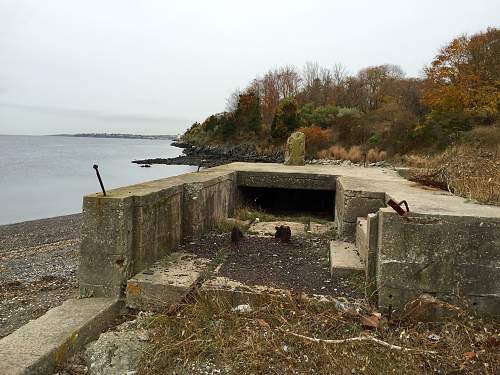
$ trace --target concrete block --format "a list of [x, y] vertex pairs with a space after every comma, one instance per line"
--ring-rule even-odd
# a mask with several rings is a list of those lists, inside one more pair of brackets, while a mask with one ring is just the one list
[[329, 255], [330, 271], [331, 275], [348, 275], [352, 273], [364, 273], [364, 265], [356, 249], [354, 244], [340, 241], [331, 241]]
[[80, 287], [83, 296], [119, 296], [123, 285], [131, 274], [133, 244], [133, 197], [118, 198], [85, 196], [84, 200], [80, 250], [79, 275]]
[[[352, 190], [353, 185], [352, 181], [344, 181], [341, 177], [337, 180], [335, 208], [335, 221], [337, 225], [339, 237], [352, 242], [356, 241], [356, 221], [358, 217], [366, 217], [368, 214], [377, 212], [380, 208], [385, 207], [386, 193], [367, 190]], [[350, 189], [345, 189], [347, 185]]]
[[379, 226], [377, 268], [377, 285], [379, 289], [379, 308], [386, 308], [390, 306], [401, 306], [424, 292], [452, 303], [471, 305], [473, 300], [481, 299], [481, 311], [498, 315], [497, 305], [500, 294], [500, 218], [490, 218], [467, 216], [426, 215], [413, 213], [408, 216], [409, 220], [405, 220], [389, 209], [382, 209], [379, 214]]
[[128, 281], [126, 291], [126, 303], [128, 307], [145, 310], [159, 310], [181, 301], [197, 284], [202, 276], [208, 270], [210, 259], [201, 258], [194, 255], [180, 252], [176, 252], [167, 258], [158, 262], [149, 269], [142, 272], [136, 275]]
[[89, 342], [97, 338], [101, 331], [107, 327], [120, 311], [122, 305], [114, 299], [106, 298], [69, 299], [61, 305], [50, 310], [44, 315], [37, 319], [30, 322], [14, 332], [0, 340], [0, 355], [1, 371], [2, 375], [27, 374], [52, 374], [56, 366], [65, 362], [69, 357], [82, 348]]
[[368, 253], [368, 242], [367, 223], [367, 219], [359, 217], [356, 223], [356, 241], [355, 243], [361, 259], [366, 264]]

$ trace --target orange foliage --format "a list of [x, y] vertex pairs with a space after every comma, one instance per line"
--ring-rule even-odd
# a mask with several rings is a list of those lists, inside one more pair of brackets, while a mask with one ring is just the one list
[[319, 150], [327, 148], [332, 142], [333, 134], [331, 129], [323, 129], [317, 126], [313, 126], [311, 127], [304, 127], [298, 130], [305, 134], [306, 151], [307, 155], [311, 157], [315, 156]]
[[475, 114], [495, 115], [500, 105], [500, 73], [498, 69], [498, 56], [500, 52], [500, 29], [490, 28], [484, 33], [475, 34], [471, 37], [463, 36], [455, 39], [448, 45], [441, 50], [429, 67], [425, 68], [426, 80], [423, 95], [423, 102], [436, 110], [455, 112], [463, 111]]

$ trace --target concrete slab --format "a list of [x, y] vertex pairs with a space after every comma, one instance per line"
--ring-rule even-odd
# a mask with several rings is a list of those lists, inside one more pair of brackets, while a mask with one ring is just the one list
[[309, 294], [301, 293], [298, 295], [286, 289], [273, 288], [268, 286], [260, 285], [248, 285], [231, 279], [226, 277], [214, 275], [213, 277], [203, 283], [199, 290], [200, 293], [211, 297], [226, 299], [232, 306], [237, 306], [243, 304], [248, 304], [253, 307], [269, 303], [269, 298], [297, 298], [309, 301], [314, 301], [327, 304], [340, 311], [355, 311], [358, 307], [354, 301], [348, 301], [344, 298], [336, 298], [328, 295], [316, 294]]
[[331, 241], [330, 244], [329, 258], [330, 264], [330, 271], [331, 275], [347, 275], [353, 273], [363, 273], [365, 269], [364, 265], [359, 256], [354, 244], [341, 241]]
[[136, 275], [127, 282], [126, 295], [126, 303], [128, 307], [144, 310], [158, 310], [168, 306], [179, 302], [195, 287], [202, 276], [208, 269], [210, 263], [209, 259], [197, 257], [197, 255], [178, 252], [172, 254], [168, 257], [156, 263], [150, 268]]
[[61, 364], [77, 351], [84, 347], [87, 343], [97, 338], [101, 331], [107, 327], [119, 312], [122, 306], [116, 299], [106, 298], [69, 299], [61, 305], [48, 311], [45, 315], [25, 325], [16, 331], [0, 340], [0, 371], [2, 375], [27, 374], [52, 374], [56, 366]]
[[214, 276], [202, 284], [199, 290], [200, 293], [213, 296], [221, 297], [230, 302], [233, 306], [248, 303], [254, 306], [266, 301], [270, 297], [286, 298], [291, 293], [284, 289], [279, 289], [261, 285], [256, 285], [250, 286], [240, 282], [221, 276]]

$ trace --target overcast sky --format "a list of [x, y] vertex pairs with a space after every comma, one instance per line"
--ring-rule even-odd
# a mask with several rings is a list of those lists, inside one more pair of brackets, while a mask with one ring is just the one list
[[325, 66], [341, 63], [352, 73], [366, 66], [387, 63], [399, 64], [410, 77], [419, 75], [424, 65], [429, 63], [439, 48], [460, 34], [477, 32], [489, 26], [500, 26], [500, 0], [494, 0], [377, 0], [323, 0], [265, 0], [240, 1], [232, 0], [169, 1], [123, 0], [0, 0], [0, 134], [39, 134], [101, 131], [145, 133], [178, 133], [196, 120], [203, 120], [207, 115], [224, 110], [226, 97], [236, 88], [244, 88], [249, 81], [273, 67], [290, 64], [301, 68], [306, 61], [316, 61]]

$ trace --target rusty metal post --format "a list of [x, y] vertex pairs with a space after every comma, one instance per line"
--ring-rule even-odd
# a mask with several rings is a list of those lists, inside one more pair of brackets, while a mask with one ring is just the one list
[[100, 175], [97, 164], [94, 164], [93, 167], [95, 169], [97, 177], [99, 182], [104, 196], [106, 196], [106, 192]]

